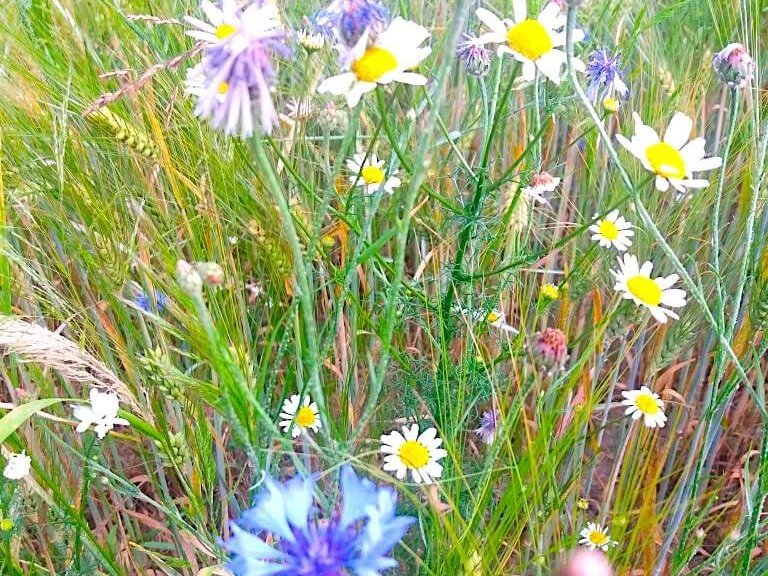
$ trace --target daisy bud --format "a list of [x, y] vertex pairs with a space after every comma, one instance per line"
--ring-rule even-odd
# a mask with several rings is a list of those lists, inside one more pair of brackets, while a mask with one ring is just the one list
[[562, 366], [567, 358], [567, 342], [566, 335], [560, 330], [556, 328], [547, 328], [543, 331], [538, 333], [535, 338], [534, 345], [535, 352], [544, 359], [547, 363], [558, 366]]
[[225, 273], [221, 266], [214, 262], [199, 262], [194, 264], [194, 267], [200, 277], [205, 284], [216, 287], [222, 285], [225, 279]]
[[176, 267], [176, 278], [182, 290], [194, 298], [202, 296], [202, 286], [203, 282], [200, 275], [191, 264], [183, 260], [178, 260]]
[[712, 61], [713, 68], [718, 77], [731, 88], [738, 89], [746, 87], [752, 80], [754, 76], [754, 61], [743, 44], [737, 43], [732, 43], [727, 45], [724, 49], [715, 55]]

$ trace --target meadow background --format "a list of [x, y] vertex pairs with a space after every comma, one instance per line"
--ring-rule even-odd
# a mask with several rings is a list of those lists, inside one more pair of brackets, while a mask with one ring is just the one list
[[[38, 399], [62, 399], [18, 422], [0, 421], [4, 450], [32, 456], [32, 474], [18, 482], [0, 479], [0, 574], [222, 575], [229, 521], [249, 505], [264, 472], [283, 479], [306, 467], [333, 477], [342, 462], [400, 490], [400, 511], [419, 518], [396, 551], [400, 575], [550, 575], [590, 520], [605, 524], [617, 545], [607, 552], [619, 575], [767, 574], [768, 423], [765, 400], [768, 300], [765, 192], [767, 4], [764, 0], [591, 0], [579, 8], [578, 23], [589, 35], [576, 49], [583, 59], [600, 46], [621, 52], [630, 94], [615, 115], [598, 109], [608, 133], [632, 134], [632, 110], [660, 130], [676, 110], [690, 114], [711, 155], [720, 155], [729, 141], [719, 219], [714, 218], [720, 170], [709, 173], [710, 186], [685, 198], [656, 191], [642, 167], [622, 149], [619, 153], [636, 189], [627, 189], [570, 81], [514, 88], [514, 61], [496, 58], [483, 81], [468, 76], [454, 57], [456, 33], [481, 29], [473, 10], [482, 4], [509, 15], [510, 2], [416, 0], [386, 3], [390, 10], [430, 28], [433, 53], [419, 70], [431, 79], [426, 89], [397, 86], [376, 90], [355, 111], [314, 93], [317, 83], [337, 70], [330, 47], [311, 54], [296, 46], [293, 59], [281, 61], [274, 99], [282, 114], [291, 99], [310, 98], [313, 110], [284, 120], [262, 144], [222, 136], [197, 119], [183, 89], [185, 69], [199, 59], [180, 19], [200, 11], [193, 0], [6, 0], [0, 8], [0, 269], [1, 413]], [[677, 320], [663, 325], [612, 291], [616, 254], [597, 247], [585, 230], [594, 215], [616, 207], [637, 227], [633, 252], [666, 275], [677, 271], [655, 235], [661, 234], [697, 287]], [[378, 436], [408, 421], [436, 427], [448, 452], [442, 479], [430, 488], [397, 480], [381, 469]], [[129, 427], [119, 427], [103, 440], [75, 432], [70, 400], [87, 399], [90, 385], [107, 383], [118, 392]], [[393, 194], [365, 195], [349, 184], [345, 160], [368, 149], [398, 168], [404, 185]], [[755, 82], [734, 97], [712, 72], [711, 56], [733, 40], [747, 44], [757, 64]], [[321, 402], [323, 432], [294, 441], [275, 427], [282, 401], [301, 390]], [[667, 427], [650, 430], [624, 417], [620, 392], [645, 385], [666, 401]], [[181, 289], [175, 274], [177, 260], [217, 263], [225, 273], [197, 299]], [[557, 327], [567, 335], [568, 358], [562, 367], [546, 365], [533, 346], [537, 332]], [[563, 179], [549, 206], [527, 202], [519, 190], [540, 167]], [[475, 434], [482, 412], [496, 406], [502, 415], [499, 439], [488, 447]], [[285, 22], [296, 29], [322, 5], [301, 1], [279, 3]], [[49, 329], [23, 350], [9, 316]], [[498, 307], [519, 333], [497, 330], [481, 318]], [[103, 93], [121, 93], [100, 112], [83, 115]], [[540, 295], [547, 282], [562, 288], [557, 301]], [[638, 215], [638, 197], [654, 221], [655, 232]], [[84, 360], [62, 337], [103, 364]], [[273, 200], [282, 194], [290, 223]], [[148, 311], [137, 304], [137, 294], [149, 295]]]

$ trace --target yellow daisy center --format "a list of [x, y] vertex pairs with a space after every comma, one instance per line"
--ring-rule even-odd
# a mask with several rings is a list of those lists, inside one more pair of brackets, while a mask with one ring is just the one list
[[366, 50], [362, 57], [354, 62], [351, 67], [352, 72], [356, 75], [357, 79], [364, 82], [376, 82], [385, 74], [397, 68], [397, 61], [394, 55], [389, 50], [379, 47], [374, 46]]
[[601, 531], [595, 530], [590, 532], [588, 539], [591, 543], [598, 547], [605, 546], [609, 541], [609, 537]]
[[315, 423], [315, 415], [312, 409], [308, 406], [302, 406], [298, 411], [295, 418], [296, 424], [300, 426], [305, 428], [311, 426]]
[[648, 277], [641, 275], [637, 275], [628, 279], [626, 283], [630, 293], [642, 302], [650, 306], [657, 306], [661, 303], [662, 295], [662, 291], [657, 282]]
[[665, 142], [659, 142], [650, 146], [646, 150], [647, 160], [655, 172], [659, 175], [668, 178], [682, 179], [686, 176], [685, 162], [681, 154], [676, 148]]
[[544, 26], [539, 21], [532, 19], [527, 19], [522, 22], [513, 26], [508, 29], [506, 37], [509, 48], [514, 51], [531, 60], [536, 60], [548, 52], [553, 49], [553, 42]]
[[216, 27], [215, 34], [216, 38], [220, 40], [226, 39], [237, 31], [236, 27], [231, 24], [223, 23]]
[[602, 220], [599, 225], [599, 231], [600, 235], [608, 240], [613, 241], [617, 240], [619, 234], [619, 230], [615, 224], [615, 223], [609, 220]]
[[408, 440], [402, 444], [399, 450], [399, 456], [404, 465], [408, 468], [415, 469], [419, 469], [428, 464], [430, 458], [428, 449], [421, 443], [415, 440]]
[[646, 393], [642, 393], [636, 397], [635, 402], [638, 409], [645, 414], [652, 416], [656, 414], [660, 411], [656, 399], [651, 395]]
[[497, 313], [493, 312], [489, 312], [486, 317], [486, 319], [489, 323], [493, 323], [499, 321], [500, 317]]
[[366, 184], [379, 184], [383, 181], [385, 176], [384, 171], [380, 168], [370, 165], [372, 166], [365, 166], [361, 171], [361, 176]]

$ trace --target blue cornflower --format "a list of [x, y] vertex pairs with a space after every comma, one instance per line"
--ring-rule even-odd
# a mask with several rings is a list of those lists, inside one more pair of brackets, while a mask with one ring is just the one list
[[354, 47], [365, 31], [369, 30], [369, 36], [372, 40], [385, 29], [389, 19], [389, 11], [376, 0], [334, 0], [328, 6], [317, 13], [313, 19], [313, 23], [317, 31], [331, 38], [337, 38], [348, 47]]
[[620, 53], [610, 56], [607, 50], [603, 49], [599, 49], [590, 56], [586, 69], [586, 74], [590, 81], [587, 92], [590, 99], [594, 101], [598, 99], [613, 98], [615, 93], [622, 98], [626, 97], [628, 90], [628, 86], [622, 81], [623, 75], [620, 63]]
[[[232, 556], [227, 566], [236, 576], [337, 576], [344, 574], [359, 576], [379, 576], [381, 571], [398, 566], [397, 562], [387, 554], [401, 540], [414, 518], [395, 515], [396, 495], [395, 489], [376, 486], [371, 480], [358, 477], [351, 467], [345, 465], [340, 472], [340, 504], [335, 513], [327, 516], [318, 515], [314, 505], [315, 485], [314, 478], [298, 476], [283, 484], [268, 478], [265, 482], [265, 488], [258, 496], [254, 507], [244, 512], [240, 519], [232, 525], [232, 537], [224, 544]], [[265, 543], [266, 534], [277, 542], [275, 546]]]
[[[143, 291], [136, 294], [134, 298], [134, 303], [141, 309], [146, 312], [152, 312], [152, 302], [149, 296], [146, 292]], [[168, 300], [164, 293], [156, 291], [154, 297], [158, 313], [162, 313], [167, 308]]]

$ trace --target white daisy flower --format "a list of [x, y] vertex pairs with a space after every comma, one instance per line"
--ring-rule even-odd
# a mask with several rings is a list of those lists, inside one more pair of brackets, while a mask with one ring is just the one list
[[614, 546], [618, 543], [612, 540], [609, 536], [606, 528], [593, 522], [589, 522], [586, 527], [581, 530], [579, 543], [591, 550], [598, 550], [607, 551], [610, 546]]
[[311, 431], [316, 432], [321, 428], [321, 422], [318, 415], [318, 408], [316, 403], [311, 401], [309, 395], [304, 395], [302, 403], [299, 395], [295, 394], [284, 401], [280, 414], [280, 419], [279, 426], [285, 431], [291, 430], [291, 434], [294, 439], [302, 433]]
[[74, 417], [80, 421], [76, 429], [78, 433], [86, 432], [92, 424], [99, 438], [104, 438], [108, 431], [112, 430], [115, 425], [129, 425], [130, 423], [125, 419], [117, 416], [119, 408], [119, 402], [117, 394], [112, 392], [101, 392], [94, 388], [90, 389], [90, 406], [84, 405], [77, 405], [73, 407]]
[[634, 421], [643, 417], [645, 426], [652, 428], [658, 427], [661, 428], [665, 426], [667, 418], [664, 412], [664, 403], [656, 393], [651, 390], [646, 386], [642, 386], [640, 390], [624, 391], [621, 395], [626, 399], [622, 401], [622, 405], [627, 407], [625, 411], [625, 415], [631, 415]]
[[[563, 49], [566, 39], [564, 27], [566, 23], [566, 15], [562, 13], [557, 3], [549, 2], [536, 19], [528, 18], [526, 0], [513, 0], [513, 18], [503, 20], [488, 10], [480, 7], [475, 14], [491, 30], [478, 38], [480, 42], [498, 44], [497, 52], [501, 54], [508, 53], [522, 63], [522, 78], [527, 81], [534, 81], [537, 70], [556, 84], [560, 84], [562, 71], [567, 58]], [[583, 40], [585, 35], [582, 30], [576, 29], [573, 34], [574, 43]], [[580, 59], [574, 59], [575, 68], [580, 71], [584, 71], [585, 65]]]
[[500, 309], [495, 309], [488, 312], [485, 316], [485, 321], [495, 328], [507, 332], [518, 333], [519, 331], [511, 325], [507, 323], [504, 313]]
[[632, 224], [619, 215], [618, 210], [614, 210], [608, 214], [605, 218], [599, 220], [589, 227], [589, 231], [593, 233], [591, 239], [598, 242], [601, 247], [609, 248], [613, 245], [618, 251], [625, 252], [632, 244], [632, 237], [635, 233], [632, 229]]
[[347, 160], [347, 168], [352, 174], [349, 178], [350, 183], [364, 188], [366, 194], [372, 194], [378, 191], [382, 186], [387, 193], [392, 194], [395, 188], [400, 187], [401, 181], [397, 176], [397, 171], [388, 177], [384, 169], [385, 160], [380, 160], [375, 154], [371, 154], [366, 161], [365, 154], [359, 153], [354, 155], [353, 159]]
[[523, 193], [530, 199], [537, 203], [544, 204], [551, 204], [545, 193], [551, 193], [559, 186], [561, 179], [553, 176], [549, 173], [544, 171], [533, 176], [529, 185], [523, 189]]
[[3, 476], [9, 480], [20, 480], [27, 476], [31, 469], [31, 458], [25, 454], [25, 450], [18, 454], [9, 454], [6, 465], [3, 471]]
[[437, 462], [448, 454], [445, 449], [439, 448], [443, 441], [436, 436], [438, 431], [432, 426], [419, 435], [419, 427], [417, 423], [410, 426], [402, 426], [402, 434], [396, 430], [381, 436], [382, 446], [380, 450], [385, 455], [383, 469], [394, 473], [399, 480], [404, 480], [409, 469], [415, 483], [430, 484], [442, 475], [443, 467]]
[[348, 71], [324, 80], [318, 87], [317, 92], [338, 95], [345, 95], [350, 109], [357, 105], [362, 95], [375, 89], [377, 85], [398, 82], [413, 85], [424, 85], [428, 81], [423, 75], [410, 72], [430, 54], [432, 48], [420, 46], [431, 35], [427, 29], [411, 21], [399, 17], [394, 19], [385, 31], [378, 35], [374, 43], [368, 46], [369, 34], [367, 30], [353, 47], [342, 55], [342, 66]]
[[655, 319], [662, 323], [666, 323], [668, 318], [678, 319], [679, 315], [663, 306], [678, 308], [686, 305], [686, 294], [684, 290], [671, 288], [680, 278], [675, 273], [665, 277], [650, 278], [653, 264], [647, 261], [640, 267], [636, 256], [625, 253], [623, 259], [619, 259], [619, 271], [610, 270], [616, 281], [614, 290], [623, 292], [623, 298], [633, 300], [636, 305], [647, 307]]
[[201, 4], [201, 8], [207, 18], [208, 22], [189, 16], [185, 16], [185, 21], [197, 29], [187, 31], [187, 35], [202, 41], [212, 46], [224, 43], [242, 27], [241, 14], [237, 0], [223, 0], [221, 9], [208, 0], [204, 0]]
[[722, 165], [722, 159], [718, 157], [705, 158], [705, 138], [696, 138], [689, 141], [694, 121], [685, 114], [677, 112], [672, 118], [661, 140], [655, 130], [644, 124], [637, 113], [633, 113], [635, 125], [635, 133], [630, 140], [620, 134], [616, 135], [618, 142], [639, 159], [646, 169], [656, 174], [655, 186], [658, 190], [664, 192], [671, 186], [681, 193], [685, 193], [687, 188], [706, 188], [710, 183], [705, 179], [694, 179], [691, 173], [716, 169]]

